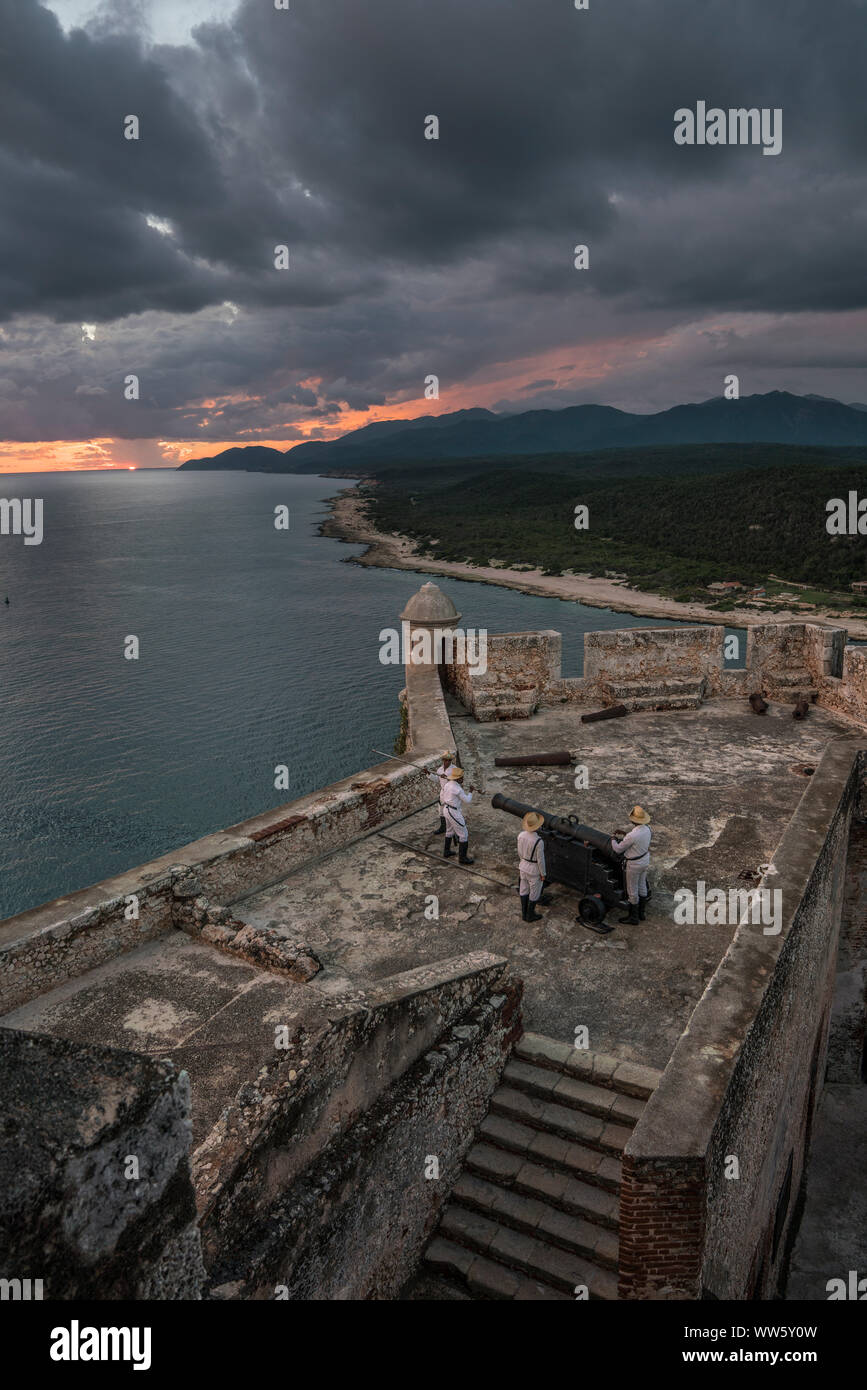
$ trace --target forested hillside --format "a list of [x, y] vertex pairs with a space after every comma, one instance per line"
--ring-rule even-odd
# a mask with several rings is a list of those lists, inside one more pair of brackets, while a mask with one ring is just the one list
[[[548, 471], [541, 460], [516, 468], [467, 471], [459, 481], [452, 469], [420, 487], [417, 475], [410, 482], [395, 473], [383, 474], [378, 484], [366, 490], [378, 529], [413, 535], [427, 555], [441, 559], [539, 567], [548, 574], [623, 572], [638, 587], [685, 596], [698, 594], [710, 583], [731, 579], [758, 586], [772, 574], [826, 590], [850, 591], [851, 581], [867, 578], [867, 536], [829, 536], [826, 505], [831, 497], [867, 496], [867, 460], [856, 464], [848, 455], [821, 450], [822, 460], [802, 458], [796, 466], [759, 467], [740, 458], [738, 471], [719, 472], [720, 450], [702, 460], [693, 457], [693, 467], [703, 462], [707, 471], [698, 475], [629, 476], [638, 460], [609, 459], [607, 476], [601, 476], [598, 457], [588, 468]], [[575, 506], [584, 504], [589, 510], [589, 529], [575, 529]], [[661, 468], [662, 460], [644, 458], [644, 466]]]

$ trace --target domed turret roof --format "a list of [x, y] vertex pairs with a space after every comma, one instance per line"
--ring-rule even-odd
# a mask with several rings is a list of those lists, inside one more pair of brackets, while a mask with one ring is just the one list
[[426, 582], [409, 600], [400, 616], [402, 620], [421, 625], [433, 625], [445, 627], [453, 626], [459, 621], [460, 616], [451, 600], [433, 582]]

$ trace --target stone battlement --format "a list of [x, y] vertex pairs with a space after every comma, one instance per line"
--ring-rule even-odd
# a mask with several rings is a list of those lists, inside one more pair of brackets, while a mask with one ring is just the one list
[[[441, 667], [445, 685], [480, 722], [529, 717], [538, 709], [566, 702], [613, 704], [622, 700], [631, 707], [683, 707], [684, 682], [701, 696], [743, 698], [758, 689], [769, 699], [793, 703], [801, 695], [860, 724], [867, 723], [867, 648], [846, 645], [846, 631], [809, 623], [759, 625], [749, 628], [744, 667], [725, 669], [726, 632], [723, 626], [655, 629], [639, 628], [585, 633], [584, 638], [584, 675], [567, 679], [561, 676], [561, 635], [553, 630], [488, 636], [487, 670], [478, 672], [465, 662], [451, 662]], [[645, 699], [646, 705], [634, 705], [628, 687], [633, 683], [644, 688], [633, 699]]]

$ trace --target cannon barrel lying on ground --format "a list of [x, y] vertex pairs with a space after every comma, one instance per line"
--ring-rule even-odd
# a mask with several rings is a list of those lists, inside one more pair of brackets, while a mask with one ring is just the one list
[[615, 718], [625, 717], [629, 712], [626, 706], [622, 704], [616, 704], [601, 710], [584, 714], [581, 717], [581, 723], [590, 723]]
[[522, 819], [531, 810], [544, 817], [538, 833], [544, 844], [547, 881], [561, 883], [580, 892], [579, 915], [586, 926], [600, 926], [608, 908], [625, 906], [624, 858], [612, 849], [611, 836], [581, 823], [573, 816], [561, 817], [496, 793], [492, 799], [492, 806]]
[[504, 755], [495, 757], [494, 762], [496, 767], [523, 766], [548, 766], [569, 765], [572, 760], [571, 754], [565, 750], [552, 752], [541, 752], [516, 755]]

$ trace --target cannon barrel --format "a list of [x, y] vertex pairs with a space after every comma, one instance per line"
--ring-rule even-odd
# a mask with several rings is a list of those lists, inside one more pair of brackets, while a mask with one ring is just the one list
[[520, 818], [532, 810], [544, 817], [544, 830], [570, 838], [580, 844], [587, 843], [591, 845], [612, 863], [620, 865], [623, 858], [612, 850], [610, 836], [578, 822], [576, 818], [555, 816], [538, 808], [510, 799], [499, 792], [492, 797], [492, 806]]

